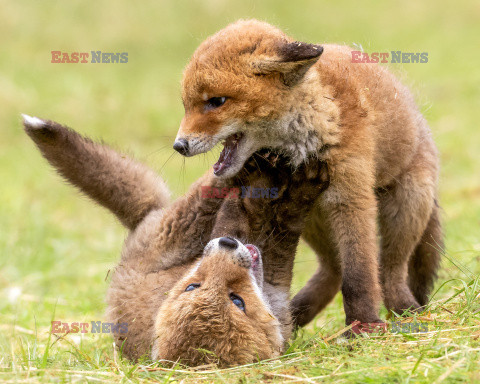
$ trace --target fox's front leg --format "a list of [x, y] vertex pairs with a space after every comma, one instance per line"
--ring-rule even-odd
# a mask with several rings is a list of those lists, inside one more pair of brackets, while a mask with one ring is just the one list
[[256, 161], [262, 165], [257, 168], [249, 168], [246, 177], [240, 179], [241, 184], [264, 189], [277, 188], [278, 192], [276, 198], [261, 198], [249, 197], [229, 200], [224, 203], [218, 213], [216, 224], [212, 232], [212, 237], [232, 236], [248, 242], [252, 242], [261, 249], [264, 262], [265, 281], [275, 285], [291, 286], [293, 261], [300, 236], [308, 219], [312, 208], [319, 195], [329, 186], [328, 166], [314, 158], [293, 171], [286, 163], [275, 166], [262, 163], [262, 157]]
[[148, 270], [165, 269], [184, 264], [198, 258], [211, 238], [212, 230], [216, 221], [218, 211], [224, 202], [223, 199], [205, 197], [203, 191], [204, 187], [221, 189], [226, 185], [209, 172], [196, 181], [185, 195], [178, 199], [165, 209], [152, 211], [136, 229], [134, 236], [130, 236], [126, 241], [124, 251], [122, 255], [122, 262], [143, 260], [134, 267]]
[[372, 323], [379, 322], [379, 308], [381, 301], [381, 292], [378, 274], [378, 248], [376, 238], [376, 228], [377, 206], [372, 184], [368, 182], [370, 178], [368, 174], [351, 176], [342, 172], [342, 180], [335, 180], [321, 198], [321, 203], [326, 212], [332, 231], [333, 239], [338, 249], [342, 272], [342, 291], [347, 325], [357, 320], [363, 323]]

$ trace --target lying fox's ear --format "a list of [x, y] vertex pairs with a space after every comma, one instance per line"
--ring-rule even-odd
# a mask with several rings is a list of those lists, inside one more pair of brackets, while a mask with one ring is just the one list
[[254, 68], [255, 74], [262, 75], [270, 74], [274, 72], [281, 73], [283, 78], [283, 82], [288, 86], [292, 86], [298, 83], [303, 77], [308, 70], [318, 59], [323, 52], [323, 47], [319, 45], [311, 44], [300, 42], [282, 42], [277, 46], [275, 57], [263, 59], [254, 63]]

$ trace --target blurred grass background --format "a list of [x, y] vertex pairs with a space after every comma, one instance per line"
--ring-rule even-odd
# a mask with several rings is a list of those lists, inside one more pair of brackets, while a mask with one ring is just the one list
[[[125, 232], [112, 216], [75, 192], [55, 175], [22, 130], [20, 113], [61, 121], [87, 136], [103, 140], [135, 156], [162, 174], [176, 197], [184, 193], [192, 182], [216, 161], [213, 154], [184, 159], [171, 148], [183, 111], [180, 96], [180, 81], [183, 68], [199, 43], [209, 35], [238, 18], [258, 18], [279, 26], [296, 39], [311, 42], [334, 42], [360, 46], [367, 52], [403, 51], [408, 52], [428, 52], [428, 64], [389, 64], [390, 68], [411, 87], [432, 129], [442, 157], [440, 196], [445, 226], [447, 252], [438, 285], [451, 278], [472, 278], [454, 264], [460, 264], [477, 276], [480, 271], [480, 68], [479, 63], [480, 3], [473, 1], [352, 1], [320, 2], [311, 0], [283, 1], [170, 0], [137, 2], [81, 1], [50, 1], [36, 2], [0, 0], [0, 367], [10, 367], [17, 351], [16, 338], [35, 337], [27, 332], [17, 334], [15, 326], [44, 336], [56, 307], [55, 318], [65, 321], [103, 320], [106, 275], [118, 259]], [[70, 52], [98, 50], [105, 52], [128, 52], [128, 64], [51, 64], [51, 50]], [[340, 294], [306, 331], [309, 336], [319, 329], [333, 330], [343, 325], [344, 317]], [[300, 289], [316, 267], [315, 255], [302, 244], [297, 260], [293, 293]], [[68, 365], [67, 352], [59, 350], [57, 360], [52, 365]], [[441, 290], [439, 297], [446, 297], [454, 291], [450, 283]], [[91, 337], [87, 350], [94, 352], [97, 340]], [[98, 343], [109, 346], [108, 335]]]

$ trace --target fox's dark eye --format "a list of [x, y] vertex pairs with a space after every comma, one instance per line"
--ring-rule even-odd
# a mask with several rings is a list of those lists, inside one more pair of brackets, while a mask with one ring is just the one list
[[205, 110], [210, 110], [215, 109], [221, 106], [225, 103], [227, 98], [225, 97], [212, 97], [206, 101], [205, 108]]
[[230, 296], [230, 298], [235, 305], [241, 310], [245, 312], [245, 303], [243, 299], [239, 296], [233, 293], [231, 293]]
[[195, 289], [200, 287], [200, 284], [194, 283], [195, 284], [191, 284], [186, 287], [185, 292], [191, 291]]

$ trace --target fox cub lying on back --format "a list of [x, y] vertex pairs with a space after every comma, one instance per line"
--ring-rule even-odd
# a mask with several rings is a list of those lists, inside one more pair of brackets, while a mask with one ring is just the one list
[[[287, 163], [277, 157], [257, 155], [248, 162], [233, 184], [222, 183], [209, 172], [195, 183], [186, 195], [169, 206], [167, 188], [161, 179], [151, 170], [104, 145], [95, 143], [71, 130], [56, 123], [26, 116], [24, 122], [26, 131], [47, 159], [65, 179], [76, 186], [95, 201], [112, 211], [129, 230], [120, 261], [113, 274], [107, 298], [109, 320], [115, 323], [127, 323], [128, 333], [114, 333], [116, 344], [127, 358], [135, 359], [147, 354], [156, 360], [180, 361], [192, 365], [215, 362], [221, 365], [243, 364], [278, 356], [283, 350], [292, 330], [289, 308], [289, 295], [295, 251], [303, 228], [304, 220], [317, 196], [328, 183], [323, 165], [299, 169], [292, 175]], [[218, 188], [245, 185], [261, 188], [281, 187], [276, 199], [203, 199], [201, 187], [206, 185]], [[290, 206], [291, 199], [303, 204]]]
[[[343, 294], [347, 325], [356, 320], [366, 323], [380, 322], [378, 313], [382, 295], [387, 308], [401, 314], [405, 310], [419, 308], [427, 303], [439, 264], [442, 237], [437, 200], [438, 155], [428, 125], [416, 106], [410, 92], [385, 68], [375, 64], [351, 63], [351, 49], [345, 46], [308, 44], [295, 41], [276, 28], [264, 22], [249, 20], [234, 23], [210, 37], [199, 46], [184, 71], [182, 95], [185, 112], [174, 146], [183, 155], [190, 156], [209, 151], [218, 143], [223, 142], [224, 148], [213, 168], [216, 176], [226, 178], [236, 175], [250, 156], [261, 148], [271, 148], [286, 155], [294, 166], [302, 164], [310, 155], [327, 163], [330, 174], [330, 188], [318, 198], [313, 216], [302, 235], [317, 254], [322, 265], [292, 303], [298, 326], [306, 324], [329, 302], [340, 288]], [[381, 241], [379, 250], [377, 243], [377, 219]]]

